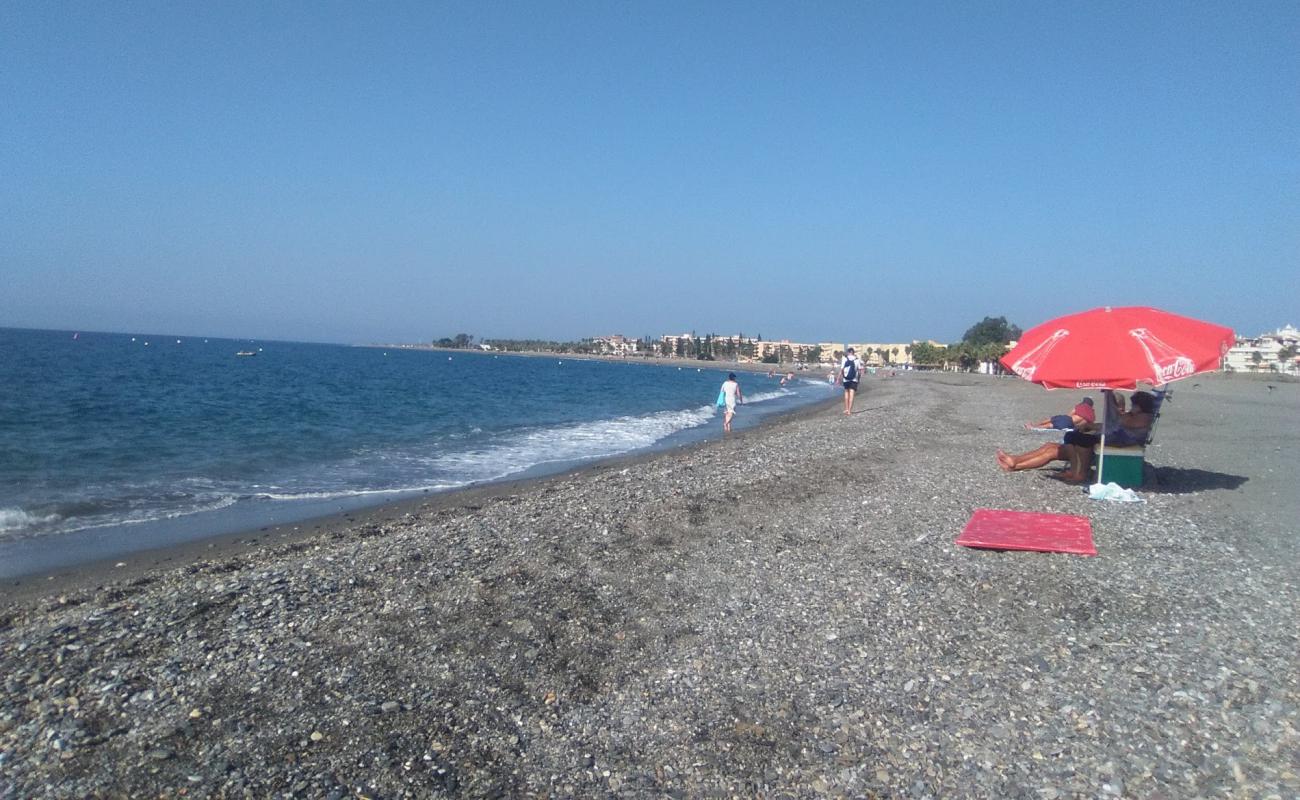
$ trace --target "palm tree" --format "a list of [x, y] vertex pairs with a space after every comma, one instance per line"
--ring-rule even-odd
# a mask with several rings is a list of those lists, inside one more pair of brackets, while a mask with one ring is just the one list
[[1287, 372], [1292, 371], [1297, 353], [1300, 349], [1295, 345], [1286, 345], [1281, 348], [1277, 355], [1278, 363], [1281, 367], [1282, 371]]

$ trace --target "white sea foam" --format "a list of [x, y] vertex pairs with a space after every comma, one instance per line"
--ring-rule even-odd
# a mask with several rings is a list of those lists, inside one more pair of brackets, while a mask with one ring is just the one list
[[754, 404], [784, 397], [794, 396], [797, 393], [788, 389], [783, 388], [769, 392], [759, 392], [752, 395], [745, 394], [745, 402], [749, 404]]
[[224, 494], [213, 496], [196, 498], [189, 504], [179, 507], [154, 510], [142, 510], [133, 512], [125, 519], [104, 524], [135, 524], [166, 519], [173, 519], [197, 513], [215, 511], [228, 507], [236, 503], [239, 499], [236, 495]]
[[[479, 446], [426, 454], [367, 454], [367, 458], [377, 458], [400, 466], [407, 479], [398, 477], [396, 486], [381, 488], [314, 488], [297, 491], [293, 487], [264, 486], [250, 495], [252, 499], [276, 501], [315, 501], [357, 497], [395, 495], [460, 488], [473, 483], [501, 479], [537, 467], [609, 457], [650, 447], [675, 433], [705, 424], [713, 418], [715, 411], [711, 405], [693, 409], [660, 412], [643, 416], [631, 416], [551, 427], [532, 428], [499, 435]], [[341, 472], [355, 474], [356, 464], [349, 464]], [[773, 393], [770, 399], [786, 393]]]
[[20, 508], [9, 507], [0, 509], [0, 533], [18, 533], [59, 522], [61, 518], [59, 514], [38, 515], [31, 514]]
[[290, 492], [259, 492], [252, 495], [254, 499], [278, 501], [329, 500], [347, 497], [360, 497], [374, 495], [393, 495], [424, 491], [438, 491], [456, 488], [467, 485], [470, 481], [456, 481], [382, 489], [368, 489], [324, 491]]
[[0, 509], [0, 538], [19, 539], [29, 536], [56, 532], [61, 533], [115, 526], [133, 525], [183, 517], [198, 513], [214, 511], [233, 505], [238, 500], [237, 496], [226, 494], [211, 494], [192, 498], [189, 503], [160, 507], [141, 507], [90, 514], [65, 517], [59, 514], [35, 515], [13, 508]]
[[[463, 442], [460, 449], [429, 453], [370, 451], [356, 463], [343, 464], [335, 476], [317, 470], [313, 480], [255, 485], [240, 491], [236, 486], [202, 476], [177, 480], [187, 491], [173, 503], [161, 507], [139, 506], [64, 518], [57, 514], [42, 516], [30, 514], [19, 508], [0, 508], [0, 537], [7, 538], [57, 530], [65, 532], [109, 526], [141, 524], [219, 510], [243, 501], [327, 501], [345, 498], [378, 497], [454, 489], [475, 483], [505, 478], [540, 467], [601, 459], [647, 449], [680, 432], [708, 424], [716, 418], [717, 409], [711, 405], [676, 411], [668, 411], [549, 427], [539, 427], [498, 434], [476, 447]], [[373, 465], [375, 460], [395, 466], [393, 485], [377, 488], [357, 486], [367, 460]], [[783, 387], [746, 396], [747, 404], [757, 404], [794, 396], [798, 393]], [[138, 499], [154, 497], [158, 487], [132, 485], [132, 494]], [[483, 434], [477, 427], [469, 435]]]
[[661, 412], [637, 417], [630, 416], [554, 427], [526, 430], [508, 439], [478, 449], [443, 454], [431, 459], [431, 464], [441, 472], [475, 481], [500, 479], [535, 467], [614, 456], [649, 447], [675, 433], [705, 424], [713, 418], [715, 410], [711, 405], [693, 409]]

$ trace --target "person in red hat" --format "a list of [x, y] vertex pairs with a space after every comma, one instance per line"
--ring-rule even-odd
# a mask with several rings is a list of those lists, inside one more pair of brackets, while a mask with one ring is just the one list
[[1088, 424], [1094, 424], [1096, 420], [1093, 399], [1089, 397], [1084, 397], [1081, 402], [1074, 407], [1070, 414], [1059, 414], [1036, 422], [1026, 423], [1025, 427], [1030, 430], [1039, 429], [1047, 429], [1066, 430], [1079, 429]]
[[[1087, 480], [1094, 446], [1101, 438], [1100, 432], [1076, 430], [1066, 434], [1061, 444], [1049, 443], [1026, 453], [1009, 455], [999, 448], [996, 454], [999, 465], [1004, 471], [1012, 472], [1042, 467], [1054, 461], [1066, 461], [1070, 466], [1056, 477], [1067, 482], [1078, 483]], [[1107, 441], [1118, 446], [1146, 443], [1154, 418], [1154, 398], [1149, 392], [1135, 392], [1131, 399], [1131, 408], [1127, 411], [1121, 410], [1123, 400], [1110, 391], [1105, 391], [1106, 402], [1111, 404], [1107, 417]], [[1087, 427], [1096, 429], [1095, 423]]]

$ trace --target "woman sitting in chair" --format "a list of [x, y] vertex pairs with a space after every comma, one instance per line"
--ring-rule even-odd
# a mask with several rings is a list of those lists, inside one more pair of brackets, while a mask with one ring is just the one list
[[[1100, 434], [1083, 430], [1076, 430], [1066, 434], [1061, 444], [1047, 444], [1026, 453], [1013, 455], [997, 450], [997, 459], [1002, 469], [1009, 472], [1037, 468], [1057, 460], [1069, 462], [1069, 468], [1055, 477], [1068, 482], [1078, 483], [1087, 480], [1094, 447], [1101, 439]], [[1122, 400], [1112, 391], [1106, 389], [1103, 393], [1107, 404], [1106, 429], [1107, 444], [1114, 446], [1140, 445], [1146, 443], [1154, 419], [1155, 397], [1148, 392], [1140, 391], [1132, 394], [1130, 411], [1122, 411]], [[1093, 424], [1085, 427], [1095, 430], [1097, 426]]]

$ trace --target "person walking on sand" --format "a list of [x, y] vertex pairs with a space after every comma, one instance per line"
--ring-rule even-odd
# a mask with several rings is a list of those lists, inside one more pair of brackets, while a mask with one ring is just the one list
[[732, 428], [732, 422], [737, 404], [743, 404], [743, 393], [734, 373], [729, 373], [727, 380], [723, 382], [720, 390], [719, 405], [724, 406], [723, 428], [725, 432], [730, 432]]
[[844, 390], [844, 415], [851, 415], [852, 409], [862, 370], [862, 362], [855, 354], [854, 348], [849, 347], [842, 362], [837, 376], [838, 382], [842, 383]]

